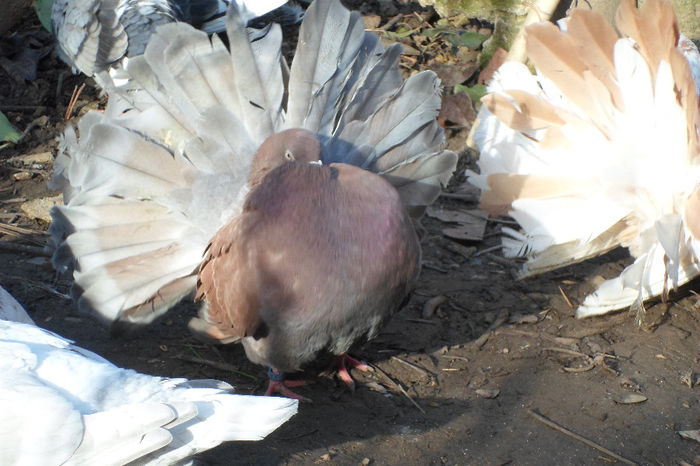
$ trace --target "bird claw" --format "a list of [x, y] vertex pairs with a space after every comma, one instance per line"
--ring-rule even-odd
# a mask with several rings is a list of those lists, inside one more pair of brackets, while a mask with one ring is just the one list
[[297, 387], [305, 385], [307, 381], [301, 380], [284, 380], [284, 373], [270, 367], [268, 371], [269, 379], [269, 384], [264, 396], [272, 396], [275, 394], [279, 394], [283, 396], [305, 402], [311, 403], [314, 402], [310, 399], [297, 394], [290, 389], [290, 387]]
[[335, 357], [331, 365], [331, 367], [337, 370], [337, 374], [341, 381], [348, 385], [351, 390], [354, 391], [355, 385], [354, 381], [349, 372], [347, 367], [348, 365], [361, 371], [366, 372], [371, 371], [370, 366], [346, 354]]

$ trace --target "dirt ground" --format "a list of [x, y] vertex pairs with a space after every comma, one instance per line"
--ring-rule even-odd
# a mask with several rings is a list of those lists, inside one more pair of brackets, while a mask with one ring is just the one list
[[[375, 372], [352, 371], [358, 386], [353, 393], [335, 379], [314, 369], [299, 375], [310, 382], [298, 392], [314, 402], [301, 404], [298, 415], [263, 441], [226, 444], [198, 457], [201, 464], [367, 465], [401, 465], [604, 464], [622, 462], [669, 465], [700, 464], [700, 444], [682, 438], [676, 431], [700, 429], [700, 297], [693, 293], [698, 281], [672, 295], [670, 305], [650, 302], [640, 327], [635, 313], [623, 312], [579, 322], [573, 318], [575, 307], [600, 279], [615, 277], [630, 260], [623, 250], [536, 278], [516, 281], [514, 265], [498, 255], [500, 222], [489, 222], [482, 241], [457, 241], [444, 236], [445, 223], [426, 216], [422, 241], [424, 267], [412, 300], [389, 323], [378, 337], [353, 353], [372, 365]], [[0, 68], [0, 108], [20, 131], [30, 128], [20, 143], [0, 150], [0, 284], [18, 298], [38, 324], [67, 337], [120, 365], [158, 376], [226, 379], [242, 393], [263, 393], [267, 369], [248, 363], [241, 346], [205, 346], [190, 336], [185, 325], [197, 308], [184, 303], [136, 336], [115, 339], [92, 318], [78, 314], [68, 296], [71, 283], [57, 278], [43, 250], [48, 223], [22, 211], [24, 202], [54, 196], [44, 186], [52, 165], [42, 160], [26, 163], [12, 157], [56, 152], [56, 137], [67, 123], [63, 116], [74, 87], [87, 82], [71, 119], [103, 104], [91, 79], [73, 75], [52, 51], [38, 62], [38, 78], [30, 82]], [[432, 27], [438, 19], [429, 11], [383, 2], [353, 2], [366, 16], [367, 23], [392, 40], [400, 40], [410, 46], [402, 63], [407, 73], [416, 69], [448, 67], [446, 78], [473, 85], [476, 78], [476, 52], [426, 39], [418, 33], [403, 35], [406, 30]], [[28, 42], [34, 50], [50, 45], [50, 39], [29, 11], [13, 47], [5, 39], [0, 55], [11, 61]], [[440, 198], [436, 207], [461, 211], [477, 208], [474, 192], [463, 192], [463, 176], [457, 176], [449, 190], [460, 195]], [[468, 127], [448, 128], [449, 146], [461, 151], [460, 169], [474, 165], [474, 155], [463, 149]], [[473, 23], [459, 27], [488, 33], [489, 25]], [[436, 296], [445, 298], [433, 312], [423, 306]], [[472, 70], [463, 77], [453, 78], [456, 70]]]

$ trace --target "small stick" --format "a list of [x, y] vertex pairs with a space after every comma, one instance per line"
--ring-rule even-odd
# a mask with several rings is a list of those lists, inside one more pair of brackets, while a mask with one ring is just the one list
[[495, 251], [499, 250], [503, 247], [501, 245], [497, 245], [481, 250], [482, 251], [477, 251], [474, 255], [474, 257], [477, 257], [481, 255]]
[[509, 318], [509, 311], [503, 311], [498, 317], [487, 329], [482, 335], [471, 343], [472, 348], [481, 349], [481, 348], [495, 331], [499, 327], [505, 323]]
[[422, 263], [422, 267], [427, 269], [434, 270], [441, 273], [448, 273], [449, 271], [443, 268], [427, 263], [423, 262], [425, 263]]
[[478, 197], [472, 194], [460, 193], [455, 193], [441, 192], [439, 196], [444, 198], [461, 200], [474, 202], [478, 201]]
[[443, 295], [439, 295], [430, 299], [425, 302], [422, 309], [421, 316], [423, 319], [427, 319], [433, 316], [435, 312], [439, 306], [447, 301], [447, 297]]
[[53, 255], [46, 251], [41, 247], [26, 245], [10, 242], [0, 241], [0, 250], [4, 250], [14, 252], [27, 253], [39, 256], [47, 257], [51, 257]]
[[414, 16], [426, 26], [429, 28], [432, 28], [432, 25], [424, 18], [418, 12], [414, 11], [413, 14]]
[[406, 321], [418, 323], [434, 325], [437, 325], [437, 322], [430, 320], [415, 318], [407, 318]]
[[0, 111], [19, 112], [28, 111], [45, 110], [49, 107], [44, 106], [22, 105], [0, 105]]
[[467, 362], [469, 362], [469, 359], [465, 357], [450, 355], [441, 355], [442, 358], [452, 359], [461, 360]]
[[69, 119], [80, 95], [85, 86], [84, 81], [79, 87], [75, 86], [70, 100], [69, 101], [64, 117], [65, 121]]
[[242, 376], [249, 378], [254, 381], [258, 381], [259, 378], [250, 374], [248, 374], [239, 370], [234, 366], [230, 364], [223, 362], [211, 361], [211, 360], [185, 355], [176, 355], [175, 359], [193, 363], [202, 364], [221, 370], [225, 371], [229, 371]]
[[486, 253], [485, 256], [486, 258], [506, 267], [517, 267], [517, 264], [513, 261], [496, 255], [491, 253]]
[[572, 310], [573, 308], [573, 306], [571, 302], [561, 287], [562, 286], [558, 286], [560, 292], [567, 304]]
[[398, 14], [392, 18], [384, 25], [379, 29], [382, 30], [386, 31], [395, 25], [403, 16], [402, 14]]
[[0, 223], [0, 230], [4, 230], [9, 231], [14, 233], [25, 234], [31, 234], [46, 235], [46, 233], [41, 231], [27, 228], [20, 227], [13, 225], [5, 223]]
[[395, 360], [411, 368], [425, 376], [430, 376], [429, 372], [426, 370], [410, 362], [396, 356], [391, 356], [391, 358], [389, 359]]
[[377, 366], [372, 366], [376, 371], [378, 373], [382, 375], [396, 388], [418, 409], [421, 413], [426, 414], [422, 407], [409, 395], [400, 383], [394, 381], [387, 373]]
[[540, 422], [568, 436], [602, 452], [626, 464], [633, 465], [638, 464], [617, 454], [606, 448], [599, 445], [592, 441], [585, 438], [580, 435], [561, 426], [538, 413], [534, 412], [532, 409], [528, 409], [527, 413]]

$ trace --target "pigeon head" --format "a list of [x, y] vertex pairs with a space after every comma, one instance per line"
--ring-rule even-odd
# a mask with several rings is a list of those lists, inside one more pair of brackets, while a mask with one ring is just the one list
[[302, 129], [290, 129], [270, 136], [260, 145], [254, 157], [249, 177], [249, 186], [257, 186], [266, 174], [277, 167], [290, 162], [318, 162], [321, 157], [321, 146], [318, 137], [310, 131]]

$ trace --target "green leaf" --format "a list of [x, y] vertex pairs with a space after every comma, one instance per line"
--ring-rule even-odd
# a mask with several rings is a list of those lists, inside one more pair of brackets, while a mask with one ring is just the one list
[[47, 31], [52, 32], [51, 12], [53, 0], [35, 0], [34, 5], [35, 10], [38, 17], [42, 25]]
[[423, 33], [426, 36], [430, 39], [433, 40], [437, 37], [442, 34], [450, 33], [450, 29], [446, 27], [439, 27], [437, 28], [432, 28], [424, 30]]
[[482, 34], [475, 32], [466, 31], [459, 34], [449, 35], [448, 40], [455, 46], [465, 46], [471, 49], [475, 49], [479, 48], [488, 37]]
[[454, 93], [464, 92], [468, 94], [472, 101], [473, 102], [478, 102], [487, 92], [487, 87], [482, 84], [477, 84], [473, 86], [467, 86], [460, 84], [454, 85]]
[[389, 39], [393, 39], [404, 38], [409, 36], [415, 32], [415, 30], [407, 29], [403, 27], [401, 27], [396, 31], [386, 31], [385, 33], [387, 38]]
[[10, 123], [6, 116], [0, 112], [0, 141], [4, 142], [6, 141], [14, 143], [18, 142], [21, 135]]

